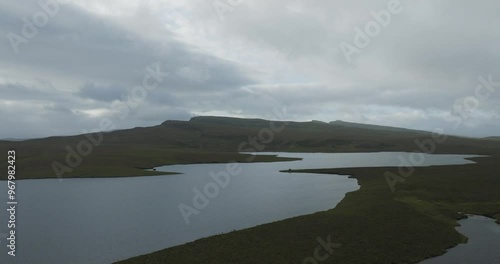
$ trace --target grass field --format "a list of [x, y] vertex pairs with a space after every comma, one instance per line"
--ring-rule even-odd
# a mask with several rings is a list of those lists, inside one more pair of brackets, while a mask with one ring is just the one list
[[[500, 142], [497, 138], [479, 139], [450, 136], [443, 142], [438, 144], [433, 153], [480, 154], [490, 157], [475, 158], [476, 164], [417, 168], [414, 174], [398, 185], [392, 193], [384, 177], [386, 171], [397, 173], [397, 168], [361, 168], [294, 171], [294, 173], [307, 172], [349, 175], [356, 178], [361, 186], [359, 190], [348, 194], [334, 209], [263, 225], [252, 228], [212, 237], [120, 262], [133, 264], [178, 263], [250, 264], [257, 263], [302, 263], [304, 259], [313, 256], [319, 238], [341, 244], [322, 263], [415, 263], [423, 259], [441, 254], [448, 248], [467, 240], [455, 231], [456, 221], [466, 213], [485, 215], [500, 220]], [[433, 134], [428, 132], [352, 124], [343, 122], [326, 123], [318, 122], [273, 122], [257, 119], [243, 119], [212, 117], [201, 117], [186, 121], [168, 121], [158, 126], [115, 131], [102, 134], [102, 140], [61, 178], [90, 177], [111, 177], [164, 175], [169, 173], [143, 170], [163, 165], [220, 162], [267, 162], [288, 160], [272, 156], [255, 156], [237, 153], [243, 151], [336, 152], [422, 151], [415, 142], [433, 139]], [[57, 137], [16, 142], [0, 141], [0, 150], [16, 149], [16, 179], [57, 178], [52, 166], [56, 162], [68, 166], [68, 154], [89, 138], [87, 134], [69, 137]], [[272, 134], [271, 140], [258, 139], [264, 130], [273, 126], [285, 128]], [[0, 162], [6, 165], [6, 155], [1, 155]], [[6, 174], [0, 174], [0, 179], [6, 179]], [[257, 138], [257, 144], [249, 143]]]
[[[239, 151], [253, 152], [261, 151], [318, 152], [367, 152], [390, 151], [414, 151], [418, 149], [414, 141], [432, 138], [432, 134], [427, 132], [389, 128], [374, 126], [356, 126], [351, 123], [339, 122], [332, 124], [317, 122], [274, 122], [258, 119], [244, 119], [213, 117], [198, 117], [188, 121], [167, 121], [158, 126], [115, 131], [99, 134], [64, 137], [55, 137], [17, 142], [7, 141], [0, 141], [0, 147], [5, 153], [12, 148], [17, 151], [17, 165], [18, 179], [53, 178], [59, 177], [53, 167], [54, 163], [58, 163], [57, 171], [63, 172], [61, 178], [92, 177], [140, 176], [167, 174], [160, 172], [146, 172], [142, 169], [172, 164], [206, 163], [217, 162], [280, 161], [285, 159], [269, 156], [250, 159], [248, 155], [238, 154]], [[435, 152], [440, 153], [474, 154], [479, 151], [486, 154], [493, 153], [500, 148], [500, 141], [454, 137], [450, 136]], [[284, 128], [272, 134], [272, 140], [263, 142], [259, 138], [261, 132], [272, 127]], [[91, 143], [90, 155], [80, 155], [81, 161], [72, 166], [79, 148], [85, 150], [82, 143]], [[0, 163], [6, 165], [7, 155], [0, 155]], [[93, 144], [89, 138], [100, 139], [98, 144]], [[6, 174], [0, 174], [0, 179], [6, 179]], [[255, 144], [251, 144], [251, 138], [256, 140]]]
[[444, 253], [447, 248], [466, 242], [466, 238], [455, 231], [456, 220], [462, 218], [464, 213], [469, 213], [493, 217], [500, 221], [500, 178], [498, 174], [500, 165], [500, 154], [493, 157], [475, 159], [476, 164], [449, 166], [435, 166], [418, 168], [404, 183], [397, 185], [395, 193], [391, 192], [383, 175], [387, 171], [397, 173], [397, 167], [306, 170], [293, 172], [299, 172], [353, 175], [361, 185], [359, 190], [348, 194], [334, 209], [309, 215], [298, 217], [199, 240], [194, 242], [119, 262], [120, 264], [193, 263], [241, 263], [300, 263], [308, 257], [312, 256], [319, 236], [325, 240], [330, 234], [332, 242], [341, 244], [323, 263], [416, 263], [421, 260]]

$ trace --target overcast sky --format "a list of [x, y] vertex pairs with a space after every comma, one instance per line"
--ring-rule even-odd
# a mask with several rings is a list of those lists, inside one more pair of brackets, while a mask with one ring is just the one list
[[[379, 0], [354, 1], [310, 0], [177, 0], [152, 1], [136, 0], [76, 0], [54, 6], [55, 0], [33, 0], [13, 1], [1, 0], [0, 5], [0, 90], [0, 138], [25, 138], [77, 134], [99, 127], [100, 121], [108, 117], [116, 128], [156, 125], [168, 119], [188, 120], [194, 115], [216, 115], [277, 119], [272, 109], [286, 109], [285, 119], [298, 121], [315, 120], [330, 121], [339, 120], [430, 130], [443, 129], [446, 133], [473, 136], [500, 135], [500, 2], [492, 0], [475, 1], [437, 0]], [[165, 75], [156, 89], [148, 90], [140, 105], [131, 107], [128, 98], [155, 66]], [[51, 1], [48, 8], [39, 4]], [[124, 115], [124, 106], [131, 110]]]

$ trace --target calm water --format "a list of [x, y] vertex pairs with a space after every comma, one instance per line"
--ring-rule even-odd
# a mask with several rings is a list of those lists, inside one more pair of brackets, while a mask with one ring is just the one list
[[[146, 177], [103, 179], [29, 180], [17, 182], [17, 257], [7, 257], [5, 236], [0, 241], [0, 263], [16, 263], [29, 264], [33, 263], [68, 264], [84, 263], [105, 264], [195, 240], [203, 237], [333, 208], [347, 193], [358, 189], [356, 180], [343, 176], [312, 174], [295, 174], [281, 173], [277, 171], [289, 169], [376, 166], [397, 166], [401, 155], [408, 158], [408, 154], [390, 153], [326, 154], [284, 153], [280, 156], [303, 157], [301, 161], [269, 163], [233, 164], [240, 172], [230, 178], [225, 188], [219, 188], [217, 193], [212, 188], [212, 198], [207, 199], [209, 204], [198, 209], [193, 205], [194, 189], [203, 191], [205, 186], [215, 186], [209, 172], [217, 173], [227, 171], [227, 164], [205, 164], [165, 166], [157, 169], [184, 173], [180, 175]], [[424, 165], [462, 164], [471, 162], [463, 159], [465, 155], [426, 155]], [[7, 229], [6, 202], [7, 182], [0, 182], [0, 210], [0, 233], [6, 234]], [[179, 209], [181, 203], [198, 210], [197, 215], [190, 215], [188, 225]]]
[[457, 227], [457, 231], [463, 234], [469, 238], [467, 244], [461, 244], [451, 249], [444, 255], [423, 261], [419, 264], [446, 264], [450, 263], [457, 264], [496, 264], [500, 263], [500, 252], [499, 248], [500, 244], [500, 225], [496, 224], [495, 220], [481, 216], [472, 216], [459, 222], [461, 226]]

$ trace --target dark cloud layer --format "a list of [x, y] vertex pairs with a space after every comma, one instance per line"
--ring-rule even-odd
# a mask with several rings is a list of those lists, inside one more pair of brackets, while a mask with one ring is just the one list
[[[37, 0], [29, 0], [22, 3], [7, 1], [0, 3], [0, 91], [0, 120], [5, 126], [0, 132], [0, 138], [20, 138], [79, 133], [97, 127], [101, 118], [112, 118], [118, 128], [154, 125], [169, 119], [187, 119], [193, 115], [212, 114], [248, 117], [273, 118], [272, 108], [287, 106], [288, 120], [343, 120], [432, 130], [441, 127], [448, 133], [475, 136], [498, 135], [500, 128], [500, 91], [495, 90], [466, 116], [460, 129], [453, 129], [448, 117], [456, 115], [456, 104], [477, 99], [476, 90], [481, 78], [492, 74], [494, 81], [500, 82], [500, 56], [496, 49], [500, 43], [498, 3], [492, 0], [477, 2], [437, 1], [401, 1], [403, 12], [391, 16], [391, 22], [348, 62], [340, 48], [341, 43], [353, 43], [357, 29], [374, 20], [373, 14], [386, 8], [390, 0], [362, 1], [300, 1], [271, 0], [245, 1], [220, 18], [210, 1], [120, 1], [74, 0], [62, 5], [34, 37], [19, 46], [19, 53], [14, 52], [8, 36], [14, 33], [21, 36], [25, 18], [33, 22], [33, 15], [44, 11]], [[158, 62], [162, 72], [169, 73], [125, 119], [118, 118], [115, 105], [125, 105], [134, 87], [142, 85], [148, 66]]]

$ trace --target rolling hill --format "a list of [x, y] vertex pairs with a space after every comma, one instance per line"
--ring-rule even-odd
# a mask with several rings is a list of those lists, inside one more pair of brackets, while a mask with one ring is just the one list
[[[25, 140], [20, 142], [0, 141], [2, 149], [16, 149], [19, 178], [46, 178], [57, 177], [53, 165], [58, 162], [59, 172], [64, 170], [63, 177], [98, 177], [156, 175], [162, 172], [144, 172], [143, 169], [169, 164], [175, 164], [238, 161], [243, 162], [249, 161], [249, 156], [237, 152], [274, 151], [301, 152], [368, 152], [391, 151], [420, 151], [417, 142], [433, 140], [432, 132], [350, 123], [337, 121], [332, 123], [271, 121], [260, 119], [246, 119], [222, 117], [195, 117], [188, 121], [166, 121], [159, 125], [151, 127], [140, 127], [97, 134], [93, 134]], [[449, 136], [445, 142], [436, 145], [435, 153], [488, 154], [500, 147], [500, 142], [497, 144], [478, 139]], [[270, 156], [258, 156], [254, 161], [274, 161], [283, 159]], [[78, 157], [71, 159], [79, 151], [89, 155], [81, 155], [81, 162], [78, 162]], [[2, 163], [6, 162], [6, 157], [2, 157]]]

